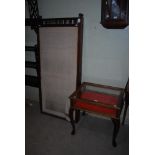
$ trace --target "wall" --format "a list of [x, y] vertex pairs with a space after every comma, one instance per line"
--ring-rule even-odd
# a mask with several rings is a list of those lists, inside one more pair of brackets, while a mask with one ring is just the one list
[[[100, 24], [101, 14], [101, 0], [38, 0], [40, 15], [44, 18], [67, 17], [71, 17], [78, 16], [79, 12], [84, 14], [84, 31], [83, 54], [82, 80], [87, 81], [116, 86], [124, 87], [127, 81], [129, 74], [129, 35], [129, 31], [128, 27], [124, 29], [118, 30], [120, 29], [114, 30], [106, 29]], [[29, 43], [28, 39], [25, 41]]]
[[82, 77], [83, 81], [89, 81], [99, 83], [103, 83], [118, 86], [124, 87], [127, 81], [129, 68], [129, 48], [128, 46], [129, 42], [128, 27], [124, 29], [118, 30], [112, 30], [106, 29], [100, 24], [101, 14], [101, 0], [38, 0], [39, 6], [40, 14], [44, 18], [65, 17], [78, 16], [79, 12], [84, 14], [84, 34], [83, 57], [83, 68]]

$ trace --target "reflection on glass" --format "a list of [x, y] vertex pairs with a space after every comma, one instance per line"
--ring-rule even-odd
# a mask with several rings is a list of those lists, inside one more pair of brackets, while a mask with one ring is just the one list
[[111, 15], [113, 19], [118, 19], [120, 14], [120, 8], [118, 4], [118, 1], [116, 0], [112, 0], [111, 3], [111, 14], [113, 15]]
[[108, 19], [108, 18], [115, 19], [124, 19], [126, 15], [125, 12], [125, 6], [126, 8], [125, 4], [126, 5], [123, 1], [119, 0], [106, 0], [105, 5], [105, 18]]

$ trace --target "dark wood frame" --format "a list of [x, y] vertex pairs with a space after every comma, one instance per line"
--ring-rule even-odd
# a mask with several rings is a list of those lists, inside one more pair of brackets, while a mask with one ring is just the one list
[[[33, 25], [35, 28], [36, 24], [38, 26], [37, 33], [37, 39], [38, 45], [40, 45], [40, 41], [39, 30], [40, 27], [78, 27], [78, 32], [77, 49], [77, 70], [76, 85], [76, 89], [81, 85], [81, 81], [82, 65], [82, 55], [83, 37], [83, 27], [84, 19], [83, 14], [80, 13], [78, 17], [74, 17], [68, 18], [69, 17], [63, 18], [53, 18], [41, 19], [43, 18], [35, 19], [27, 19], [26, 22], [27, 24], [31, 23], [35, 24]], [[42, 109], [42, 92], [41, 87], [40, 87], [39, 91], [40, 101], [41, 112], [45, 113]], [[39, 64], [39, 71], [40, 85], [41, 86], [41, 71], [40, 62]], [[39, 49], [39, 62], [41, 61], [40, 58], [40, 46]], [[58, 117], [60, 116], [55, 116]]]
[[111, 5], [109, 9], [110, 19], [105, 19], [105, 10], [109, 8], [106, 8], [106, 1], [108, 0], [102, 0], [101, 5], [101, 23], [103, 27], [110, 29], [122, 29], [129, 25], [129, 0], [118, 0], [121, 2], [119, 3], [123, 3], [123, 1], [126, 3], [126, 15], [124, 19], [123, 20], [121, 19], [112, 19], [111, 17], [111, 13], [110, 9], [111, 11]]
[[129, 78], [125, 87], [125, 92], [124, 90], [125, 94], [124, 92], [125, 96], [124, 97], [125, 103], [123, 104], [125, 104], [123, 116], [122, 125], [124, 125], [125, 120], [127, 111], [129, 106]]
[[[122, 88], [115, 87], [104, 85], [96, 84], [88, 82], [83, 82], [78, 89], [71, 94], [69, 98], [70, 98], [70, 107], [69, 114], [71, 122], [72, 127], [72, 131], [71, 134], [74, 135], [75, 133], [75, 124], [76, 120], [74, 120], [73, 115], [74, 111], [79, 110], [85, 111], [91, 113], [93, 113], [105, 116], [106, 117], [111, 118], [112, 121], [114, 125], [114, 127], [112, 139], [112, 144], [115, 148], [117, 146], [116, 139], [120, 126], [120, 115], [122, 110], [124, 99], [123, 101], [124, 89]], [[119, 100], [119, 104], [118, 106], [114, 105], [108, 105], [104, 103], [97, 102], [79, 98], [79, 96], [77, 96], [81, 93], [81, 89], [86, 87], [87, 86], [91, 86], [96, 87], [109, 89], [114, 90], [118, 90], [120, 91]], [[83, 108], [78, 108], [74, 106], [75, 102], [76, 102], [79, 101], [85, 103], [85, 102], [91, 104], [102, 106], [109, 109], [115, 109], [116, 111], [116, 117], [113, 116], [109, 114], [109, 115], [101, 113], [95, 112], [88, 110], [87, 110]]]

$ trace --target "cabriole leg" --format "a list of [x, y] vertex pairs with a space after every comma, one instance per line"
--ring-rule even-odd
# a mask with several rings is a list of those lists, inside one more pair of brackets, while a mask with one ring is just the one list
[[80, 119], [80, 110], [75, 110], [75, 122], [78, 123]]
[[112, 140], [112, 144], [115, 148], [117, 146], [116, 139], [117, 136], [119, 131], [120, 125], [120, 119], [113, 119], [112, 117], [112, 121], [114, 125], [113, 135]]
[[70, 108], [69, 113], [70, 121], [72, 126], [72, 130], [71, 134], [74, 135], [75, 133], [75, 126], [73, 117], [74, 109], [72, 108]]

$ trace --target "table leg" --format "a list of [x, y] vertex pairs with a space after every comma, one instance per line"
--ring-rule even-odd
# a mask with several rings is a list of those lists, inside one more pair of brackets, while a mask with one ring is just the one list
[[124, 125], [125, 120], [126, 116], [126, 114], [129, 104], [129, 94], [127, 92], [125, 99], [125, 105], [123, 117], [122, 125]]
[[123, 117], [122, 125], [124, 125], [126, 114], [129, 104], [125, 104], [125, 107]]
[[112, 144], [115, 148], [117, 146], [116, 139], [117, 136], [119, 131], [120, 125], [120, 119], [113, 119], [112, 117], [112, 121], [114, 125], [113, 135], [112, 140]]
[[85, 116], [86, 114], [85, 110], [84, 112], [83, 110], [82, 115]]
[[80, 119], [80, 110], [75, 110], [75, 122], [78, 123]]
[[75, 133], [75, 126], [73, 117], [74, 109], [72, 108], [70, 108], [69, 113], [70, 121], [72, 126], [72, 130], [71, 134], [74, 135]]

